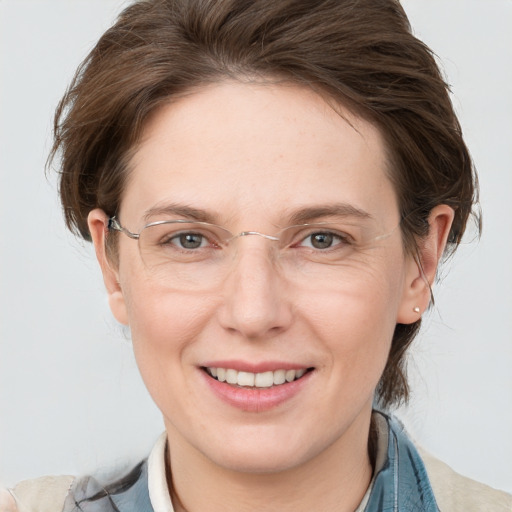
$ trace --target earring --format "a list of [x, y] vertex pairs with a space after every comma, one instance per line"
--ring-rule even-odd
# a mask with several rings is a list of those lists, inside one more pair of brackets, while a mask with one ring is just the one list
[[416, 306], [416, 307], [413, 308], [413, 311], [418, 314], [420, 313], [420, 308]]

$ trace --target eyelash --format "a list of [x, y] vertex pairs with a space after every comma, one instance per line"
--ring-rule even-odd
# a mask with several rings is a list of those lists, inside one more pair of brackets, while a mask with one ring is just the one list
[[[304, 236], [300, 236], [300, 241], [292, 246], [307, 249], [324, 252], [331, 250], [335, 250], [344, 246], [350, 245], [354, 242], [351, 237], [345, 233], [341, 233], [336, 231], [330, 230], [325, 230], [323, 231], [315, 231], [311, 232]], [[313, 237], [317, 236], [322, 234], [323, 236], [332, 237], [331, 244], [324, 248], [314, 247], [313, 242]], [[309, 240], [309, 244], [305, 245], [303, 244]]]
[[[186, 251], [192, 251], [196, 249], [203, 249], [212, 247], [219, 247], [220, 244], [213, 242], [213, 237], [209, 237], [203, 233], [190, 231], [190, 232], [185, 231], [177, 233], [171, 237], [168, 237], [160, 242], [161, 246], [171, 245], [176, 246], [179, 250]], [[187, 236], [197, 236], [202, 237], [201, 245], [195, 249], [183, 247], [180, 243], [180, 239]], [[205, 240], [209, 243], [206, 247], [202, 245]], [[179, 243], [175, 243], [176, 240]]]

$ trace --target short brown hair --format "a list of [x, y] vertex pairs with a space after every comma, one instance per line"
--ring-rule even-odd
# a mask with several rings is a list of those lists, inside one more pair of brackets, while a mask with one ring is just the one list
[[[389, 149], [390, 175], [398, 195], [404, 242], [406, 249], [416, 251], [416, 240], [428, 233], [428, 214], [437, 204], [447, 204], [456, 211], [449, 238], [449, 250], [456, 248], [461, 239], [477, 193], [476, 175], [449, 97], [449, 92], [430, 49], [412, 35], [406, 14], [397, 0], [142, 0], [128, 7], [99, 41], [79, 68], [68, 90], [57, 108], [54, 128], [55, 140], [50, 160], [59, 152], [61, 159], [60, 193], [68, 228], [90, 241], [86, 215], [97, 206], [111, 216], [118, 210], [128, 169], [127, 163], [149, 115], [174, 97], [195, 87], [225, 79], [253, 79], [278, 78], [297, 83], [321, 92], [379, 127]], [[404, 354], [421, 325], [419, 321], [413, 324], [396, 326], [389, 358], [377, 391], [377, 398], [384, 407], [408, 399]]]

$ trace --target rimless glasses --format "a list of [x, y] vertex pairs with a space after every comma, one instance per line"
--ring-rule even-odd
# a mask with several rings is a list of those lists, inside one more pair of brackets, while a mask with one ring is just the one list
[[376, 255], [376, 251], [383, 250], [387, 245], [386, 241], [397, 231], [397, 227], [383, 234], [375, 221], [366, 219], [350, 220], [345, 219], [288, 226], [271, 235], [253, 231], [244, 231], [234, 234], [225, 228], [214, 224], [186, 219], [161, 220], [147, 224], [137, 233], [132, 232], [121, 225], [120, 221], [114, 216], [108, 220], [108, 231], [118, 231], [137, 241], [142, 261], [150, 279], [154, 280], [155, 285], [174, 289], [193, 290], [211, 289], [220, 286], [226, 279], [241, 253], [235, 242], [247, 236], [261, 237], [270, 245], [265, 261], [274, 268], [277, 276], [297, 285], [322, 289], [341, 286], [349, 280], [354, 280], [368, 269]]

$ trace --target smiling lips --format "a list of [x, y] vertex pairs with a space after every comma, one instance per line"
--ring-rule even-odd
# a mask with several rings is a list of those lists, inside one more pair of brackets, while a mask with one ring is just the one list
[[253, 368], [256, 370], [260, 369], [266, 371], [253, 372], [247, 371], [249, 365], [238, 365], [246, 368], [242, 370], [236, 370], [226, 365], [221, 366], [218, 362], [216, 365], [210, 365], [202, 367], [204, 377], [211, 391], [224, 402], [242, 411], [254, 413], [260, 413], [270, 410], [291, 399], [305, 387], [314, 373], [314, 368], [283, 368], [279, 366], [274, 370], [269, 369], [267, 364], [262, 368]]
[[280, 369], [273, 371], [269, 371], [257, 373], [242, 371], [238, 371], [234, 369], [228, 368], [207, 367], [206, 370], [210, 375], [220, 382], [224, 382], [242, 387], [270, 388], [271, 387], [281, 385], [287, 382], [289, 383], [301, 378], [306, 373], [306, 369]]

